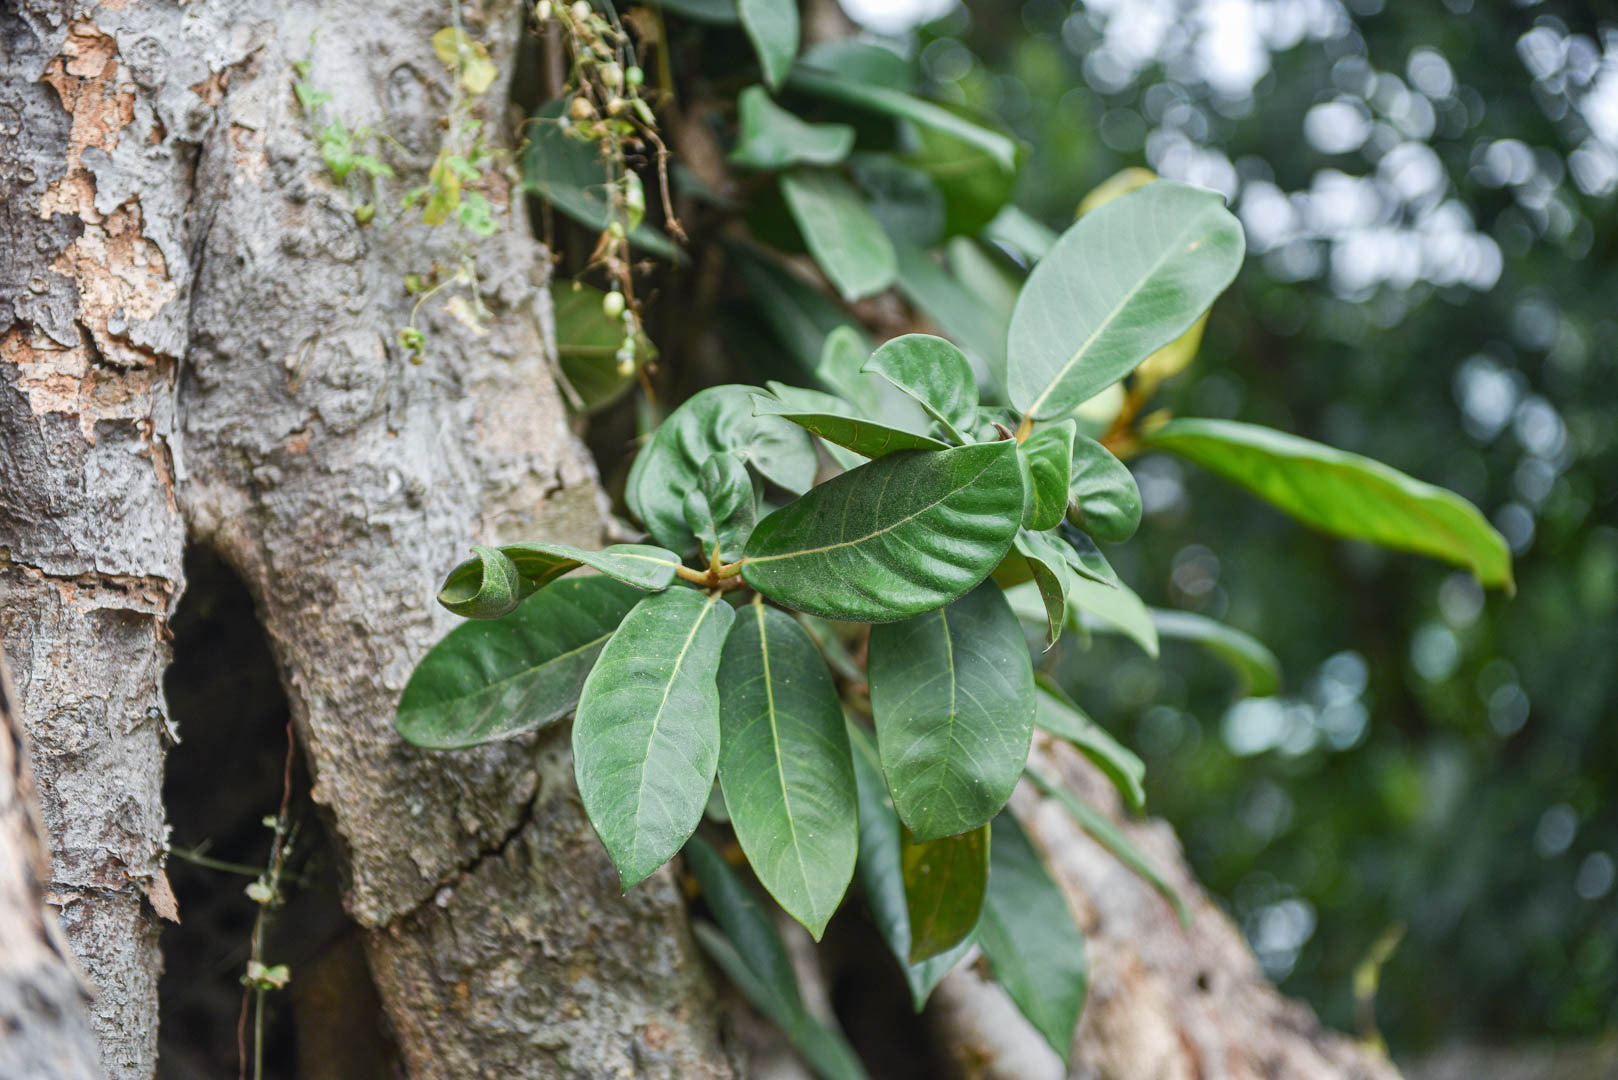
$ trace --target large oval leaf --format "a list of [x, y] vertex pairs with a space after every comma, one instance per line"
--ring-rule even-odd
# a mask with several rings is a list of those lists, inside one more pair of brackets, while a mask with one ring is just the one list
[[731, 608], [719, 598], [681, 587], [646, 597], [628, 614], [601, 654], [582, 690], [573, 732], [576, 777], [586, 811], [620, 874], [625, 891], [640, 882], [676, 853], [695, 829], [714, 783], [719, 747], [719, 702], [716, 679], [722, 647], [734, 616]]
[[990, 854], [990, 829], [987, 823], [966, 833], [921, 842], [906, 833], [902, 842], [901, 859], [911, 937], [909, 960], [914, 965], [944, 954], [966, 940], [979, 923], [988, 882]]
[[1026, 761], [1031, 739], [1035, 700], [1033, 672], [1023, 631], [999, 587], [989, 581], [946, 607], [906, 621], [872, 628], [868, 648], [870, 696], [882, 764], [899, 815], [920, 841], [960, 833], [988, 822], [1008, 800]]
[[646, 446], [637, 455], [627, 479], [625, 497], [632, 512], [660, 544], [683, 554], [698, 546], [684, 515], [684, 496], [699, 486], [701, 468], [714, 454], [730, 452], [753, 467], [759, 474], [795, 494], [808, 490], [818, 468], [818, 458], [806, 433], [783, 419], [753, 416], [751, 401], [755, 389], [735, 384], [708, 388], [691, 397], [665, 419]]
[[718, 774], [728, 813], [739, 841], [761, 883], [818, 941], [852, 878], [858, 846], [857, 801], [850, 751], [839, 697], [816, 645], [791, 617], [757, 600], [741, 612], [725, 643], [719, 676], [721, 740]]
[[1176, 453], [1249, 490], [1309, 526], [1331, 534], [1434, 557], [1470, 569], [1483, 585], [1514, 589], [1509, 545], [1472, 504], [1448, 491], [1409, 477], [1380, 462], [1264, 427], [1231, 421], [1186, 419], [1169, 422], [1148, 436], [1147, 445]]
[[858, 727], [849, 726], [859, 797], [859, 854], [857, 868], [865, 898], [877, 927], [903, 970], [911, 992], [913, 1008], [919, 1013], [939, 981], [971, 950], [976, 940], [975, 929], [951, 948], [918, 963], [910, 963], [911, 934], [901, 857], [902, 827], [895, 812], [879, 762], [877, 751], [869, 735]]
[[984, 906], [980, 942], [994, 976], [1022, 1012], [1067, 1065], [1070, 1061], [1074, 1035], [1087, 990], [1085, 939], [1064, 896], [1029, 839], [1011, 814], [1005, 813], [993, 821], [990, 884]]
[[848, 621], [891, 621], [929, 611], [960, 596], [989, 574], [1007, 551], [1019, 525], [1023, 495], [1013, 441], [1008, 440], [935, 452], [908, 451], [891, 454], [834, 478], [760, 521], [747, 544], [741, 575], [749, 585], [785, 606]]
[[832, 172], [803, 169], [780, 176], [780, 190], [812, 256], [846, 302], [851, 302], [879, 293], [892, 284], [897, 272], [897, 255], [885, 231], [853, 188]]
[[554, 722], [571, 712], [600, 651], [629, 610], [645, 593], [605, 577], [563, 581], [528, 599], [500, 623], [474, 622], [458, 626], [428, 652], [411, 675], [399, 704], [395, 724], [401, 736], [411, 744], [437, 749], [461, 748], [519, 735]]
[[1241, 265], [1245, 234], [1217, 193], [1171, 181], [1157, 181], [1090, 212], [1069, 228], [1033, 270], [1014, 310], [1008, 338], [1008, 390], [1012, 404], [1036, 420], [1063, 415], [1123, 377], [1158, 348], [1180, 336], [1227, 287]]

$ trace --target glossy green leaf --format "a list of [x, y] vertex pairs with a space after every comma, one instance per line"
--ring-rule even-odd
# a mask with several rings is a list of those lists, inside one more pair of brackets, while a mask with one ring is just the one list
[[473, 546], [474, 558], [459, 565], [449, 573], [437, 596], [439, 603], [453, 613], [469, 619], [497, 619], [512, 611], [538, 587], [522, 577], [511, 559], [499, 549], [485, 546]]
[[878, 376], [862, 371], [871, 349], [864, 336], [850, 327], [840, 327], [827, 334], [815, 373], [818, 380], [853, 406], [855, 415], [868, 419], [874, 419], [900, 430], [925, 431], [929, 422], [925, 413], [915, 401]]
[[629, 614], [604, 649], [584, 685], [577, 710], [572, 739], [577, 783], [588, 816], [617, 868], [626, 891], [652, 873], [680, 849], [699, 822], [715, 778], [720, 738], [719, 701], [716, 679], [722, 646], [733, 619], [732, 609], [719, 598], [681, 587], [645, 597]]
[[1062, 521], [1068, 510], [1070, 477], [1076, 432], [1076, 422], [1070, 418], [1059, 423], [1038, 429], [1030, 434], [1018, 448], [1024, 464], [1028, 500], [1024, 507], [1023, 526], [1038, 531], [1052, 529]]
[[859, 792], [859, 853], [857, 869], [864, 895], [878, 928], [905, 975], [916, 1012], [920, 1012], [935, 986], [972, 948], [976, 941], [976, 928], [952, 948], [919, 963], [909, 962], [911, 936], [901, 860], [901, 825], [895, 811], [881, 769], [875, 744], [864, 730], [852, 725], [848, 728]]
[[752, 479], [740, 459], [730, 452], [711, 456], [699, 472], [698, 485], [685, 495], [684, 514], [687, 524], [698, 539], [701, 551], [708, 556], [716, 555], [721, 562], [732, 562], [739, 558], [756, 522], [757, 507]]
[[1030, 766], [1026, 771], [1028, 776], [1044, 793], [1057, 800], [1081, 828], [1116, 858], [1149, 883], [1173, 906], [1182, 925], [1190, 926], [1191, 913], [1180, 894], [1144, 855], [1121, 829], [1106, 816], [1077, 797], [1057, 780]]
[[741, 22], [758, 55], [765, 82], [772, 90], [779, 88], [791, 69], [798, 50], [800, 33], [797, 0], [735, 0]]
[[1514, 589], [1509, 545], [1473, 505], [1453, 493], [1415, 479], [1374, 460], [1264, 427], [1231, 421], [1186, 419], [1171, 421], [1148, 436], [1147, 445], [1174, 452], [1234, 482], [1311, 527], [1333, 535], [1370, 542], [1385, 547], [1428, 555], [1469, 569], [1486, 586]]
[[[793, 418], [797, 416], [822, 416], [852, 418], [857, 416], [857, 411], [852, 405], [836, 395], [806, 388], [791, 386], [775, 381], [767, 381], [766, 386], [778, 404], [780, 415], [807, 428], [806, 424]], [[840, 468], [845, 471], [862, 465], [867, 458], [829, 439], [821, 438], [821, 444]]]
[[696, 836], [684, 848], [685, 863], [700, 884], [704, 899], [719, 928], [700, 920], [692, 924], [697, 940], [746, 998], [776, 1025], [823, 1080], [866, 1080], [867, 1073], [841, 1033], [821, 1023], [805, 1006], [789, 956], [772, 920], [754, 894], [713, 848]]
[[872, 627], [868, 648], [868, 672], [871, 704], [882, 765], [899, 816], [919, 840], [926, 841], [970, 830], [990, 820], [1008, 800], [1027, 758], [1032, 732], [1035, 694], [1032, 667], [1022, 629], [998, 586], [988, 581], [946, 607], [906, 621]]
[[900, 451], [833, 478], [759, 522], [747, 546], [741, 575], [749, 585], [785, 606], [845, 621], [890, 621], [930, 611], [965, 593], [991, 572], [1009, 548], [1021, 514], [1021, 489], [1013, 442], [1009, 440], [934, 452]]
[[[558, 357], [570, 405], [580, 411], [595, 412], [621, 399], [637, 382], [634, 367], [626, 372], [620, 371], [618, 352], [625, 338], [625, 325], [622, 319], [608, 316], [603, 309], [604, 291], [577, 283], [554, 283], [551, 288]], [[656, 358], [657, 349], [643, 336], [636, 341], [637, 356], [642, 362]]]
[[1139, 757], [1116, 741], [1110, 734], [1087, 715], [1048, 677], [1037, 676], [1038, 690], [1035, 715], [1036, 726], [1071, 743], [1089, 758], [1113, 783], [1129, 808], [1136, 813], [1143, 811], [1145, 803], [1144, 780], [1146, 767]]
[[[590, 229], [605, 230], [611, 221], [612, 214], [606, 169], [593, 144], [569, 138], [558, 123], [564, 103], [558, 99], [545, 105], [526, 129], [530, 140], [522, 158], [524, 190], [541, 197], [565, 215]], [[659, 258], [682, 261], [685, 254], [665, 235], [647, 224], [638, 224], [627, 233], [630, 243]]]
[[981, 149], [1002, 169], [1016, 169], [1017, 143], [1009, 137], [959, 116], [945, 107], [890, 87], [817, 69], [813, 64], [817, 57], [806, 57], [792, 71], [787, 85], [793, 90], [905, 120], [924, 128], [950, 136]]
[[948, 449], [949, 445], [928, 436], [898, 429], [850, 415], [852, 408], [845, 408], [842, 412], [805, 411], [778, 400], [755, 395], [753, 399], [755, 416], [779, 416], [794, 423], [820, 438], [852, 451], [868, 459], [875, 459], [900, 450], [940, 451]]
[[661, 545], [685, 554], [697, 546], [684, 515], [684, 496], [698, 485], [702, 466], [715, 454], [729, 452], [751, 465], [762, 476], [796, 494], [807, 490], [813, 482], [819, 461], [807, 434], [786, 420], [753, 416], [751, 398], [755, 389], [737, 384], [703, 389], [668, 416], [637, 456], [627, 479], [625, 496], [631, 510]]
[[1063, 553], [1069, 564], [1080, 577], [1105, 586], [1120, 588], [1121, 583], [1116, 574], [1093, 540], [1086, 534], [1064, 521], [1052, 534], [1060, 539], [1064, 548]]
[[[1134, 641], [1154, 659], [1158, 656], [1159, 646], [1156, 628], [1150, 611], [1134, 592], [1124, 585], [1110, 586], [1080, 577], [1075, 572], [1067, 588], [1067, 627], [1089, 631], [1121, 633]], [[1047, 620], [1047, 609], [1034, 582], [1007, 589], [1007, 597], [1019, 619], [1044, 625]]]
[[846, 158], [854, 143], [855, 133], [849, 125], [808, 123], [774, 103], [764, 88], [752, 85], [739, 94], [739, 140], [728, 160], [746, 169], [777, 170], [800, 164], [828, 166], [837, 164]]
[[854, 189], [832, 172], [802, 169], [780, 176], [780, 190], [812, 256], [845, 301], [856, 301], [883, 291], [894, 282], [897, 272], [896, 253], [887, 235]]
[[1008, 391], [1013, 404], [1036, 420], [1064, 415], [1125, 375], [1158, 348], [1180, 336], [1227, 287], [1241, 265], [1245, 241], [1241, 226], [1217, 193], [1170, 181], [1157, 181], [1081, 217], [1034, 268], [1015, 307], [1008, 339]]
[[1269, 648], [1252, 636], [1231, 626], [1193, 612], [1151, 609], [1151, 615], [1160, 638], [1185, 641], [1198, 644], [1226, 663], [1240, 677], [1245, 693], [1255, 696], [1268, 696], [1279, 692], [1281, 685], [1281, 669], [1279, 660]]
[[1047, 649], [1054, 645], [1069, 622], [1068, 594], [1073, 590], [1074, 572], [1064, 542], [1046, 533], [1033, 532], [1023, 527], [1014, 540], [1014, 546], [1025, 560], [1042, 603], [1045, 616]]
[[852, 878], [858, 846], [857, 798], [849, 745], [837, 691], [814, 642], [791, 617], [756, 600], [740, 612], [724, 646], [719, 676], [721, 741], [718, 775], [735, 833], [759, 880], [784, 909], [819, 939]]
[[1098, 441], [1080, 435], [1075, 438], [1068, 488], [1069, 503], [1068, 520], [1098, 540], [1115, 543], [1129, 539], [1138, 529], [1142, 514], [1142, 503], [1138, 487], [1131, 471]]
[[942, 955], [962, 944], [978, 926], [988, 885], [990, 853], [990, 829], [987, 823], [966, 833], [917, 842], [907, 831], [901, 839], [901, 865], [911, 937], [909, 960], [914, 964]]
[[1087, 990], [1088, 976], [1085, 939], [1063, 894], [1021, 826], [1010, 813], [1002, 813], [992, 824], [991, 874], [979, 936], [983, 951], [996, 980], [1066, 1065], [1070, 1063], [1074, 1035]]
[[953, 343], [931, 335], [907, 334], [887, 341], [874, 352], [861, 368], [864, 372], [878, 374], [914, 400], [958, 442], [965, 442], [964, 432], [970, 431], [978, 405], [978, 388], [969, 360]]
[[605, 577], [563, 581], [527, 599], [500, 623], [472, 622], [456, 627], [426, 654], [413, 672], [401, 698], [395, 720], [396, 730], [409, 743], [435, 749], [462, 748], [520, 735], [556, 722], [574, 709], [585, 680], [600, 651], [629, 610], [645, 593]]

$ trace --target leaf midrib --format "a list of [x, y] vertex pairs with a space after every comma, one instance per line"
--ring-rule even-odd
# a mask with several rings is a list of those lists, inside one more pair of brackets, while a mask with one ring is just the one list
[[785, 774], [784, 759], [781, 749], [768, 640], [766, 612], [762, 603], [756, 600], [755, 605], [760, 641], [760, 650], [763, 667], [766, 702], [769, 717], [772, 742], [776, 764], [776, 776], [781, 786], [783, 806], [786, 816], [793, 852], [798, 865], [806, 899], [809, 904], [813, 918], [819, 920], [819, 907], [814, 901], [809, 875], [796, 829], [796, 820], [791, 807], [790, 788]]

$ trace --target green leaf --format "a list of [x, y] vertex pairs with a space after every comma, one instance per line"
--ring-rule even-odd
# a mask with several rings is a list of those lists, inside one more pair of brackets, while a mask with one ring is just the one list
[[700, 470], [698, 485], [685, 495], [684, 514], [687, 523], [697, 538], [705, 555], [715, 556], [722, 562], [732, 562], [739, 558], [755, 524], [757, 510], [753, 482], [741, 460], [730, 452], [712, 455]]
[[1242, 631], [1196, 613], [1151, 608], [1151, 615], [1160, 638], [1188, 641], [1202, 646], [1233, 669], [1241, 680], [1245, 693], [1255, 696], [1268, 696], [1279, 692], [1281, 684], [1281, 670], [1279, 661], [1271, 650], [1258, 640]]
[[462, 748], [520, 735], [554, 723], [574, 709], [585, 679], [604, 645], [625, 615], [645, 593], [605, 577], [563, 581], [526, 600], [501, 623], [471, 622], [456, 627], [425, 655], [407, 682], [395, 719], [396, 730], [408, 743], [435, 749]]
[[1009, 137], [961, 117], [943, 106], [913, 96], [898, 89], [817, 69], [812, 62], [819, 59], [817, 55], [804, 58], [794, 67], [787, 83], [790, 89], [908, 121], [922, 128], [950, 136], [982, 150], [1002, 169], [1016, 169], [1017, 143]]
[[694, 549], [697, 543], [684, 517], [684, 496], [698, 486], [701, 469], [712, 455], [729, 452], [746, 462], [764, 477], [797, 494], [809, 489], [818, 468], [818, 459], [807, 435], [793, 424], [773, 417], [753, 417], [751, 399], [755, 389], [739, 385], [723, 385], [700, 391], [668, 416], [638, 454], [627, 479], [625, 496], [631, 510], [661, 544], [683, 554]]
[[1030, 779], [1043, 791], [1064, 807], [1082, 829], [1123, 863], [1155, 888], [1174, 908], [1183, 926], [1190, 926], [1192, 914], [1181, 896], [1122, 831], [1110, 819], [1081, 800], [1053, 778], [1030, 766], [1026, 771]]
[[902, 92], [912, 91], [916, 84], [916, 71], [912, 62], [893, 48], [873, 42], [844, 38], [834, 38], [816, 43], [807, 49], [800, 59], [798, 66], [848, 82], [882, 86]]
[[1017, 254], [1026, 265], [1036, 263], [1047, 255], [1056, 242], [1057, 234], [1047, 226], [1014, 205], [1007, 205], [984, 230], [984, 238]]
[[723, 970], [746, 999], [773, 1021], [819, 1076], [827, 1080], [866, 1080], [868, 1075], [841, 1033], [821, 1023], [805, 1006], [788, 954], [775, 926], [757, 898], [713, 848], [696, 836], [684, 847], [685, 862], [701, 886], [706, 904], [724, 932], [701, 920], [692, 924], [698, 942]]
[[778, 170], [799, 164], [829, 166], [836, 165], [846, 158], [854, 143], [854, 128], [844, 124], [811, 124], [775, 104], [764, 87], [752, 86], [743, 90], [739, 97], [739, 142], [729, 156], [731, 163], [749, 169]]
[[[1156, 627], [1149, 610], [1134, 592], [1121, 583], [1111, 586], [1079, 577], [1075, 572], [1067, 586], [1067, 627], [1089, 631], [1121, 633], [1133, 640], [1154, 659], [1158, 656], [1159, 646]], [[1049, 615], [1035, 582], [1015, 586], [1007, 590], [1007, 598], [1020, 620], [1045, 624]]]
[[851, 407], [844, 407], [840, 412], [808, 411], [756, 394], [753, 399], [755, 416], [778, 416], [791, 421], [813, 434], [868, 459], [874, 459], [899, 450], [939, 451], [949, 449], [948, 445], [928, 436], [898, 429], [853, 416]]
[[742, 24], [758, 55], [765, 82], [772, 90], [778, 89], [791, 69], [798, 50], [800, 33], [797, 0], [736, 0], [736, 5]]
[[1008, 440], [933, 452], [901, 451], [868, 463], [823, 483], [805, 496], [763, 518], [749, 540], [741, 573], [747, 584], [785, 606], [844, 621], [891, 621], [930, 611], [964, 594], [991, 572], [1009, 548], [1020, 518], [1021, 496], [1014, 444]]
[[[781, 355], [800, 373], [796, 380], [807, 382], [814, 378], [831, 333], [839, 331], [852, 336], [857, 345], [858, 361], [854, 366], [854, 371], [870, 350], [860, 333], [848, 323], [848, 317], [839, 304], [819, 288], [813, 287], [772, 257], [765, 257], [749, 245], [733, 242], [725, 245], [726, 252], [736, 265], [736, 278], [746, 282], [753, 299], [748, 311], [758, 315], [779, 342]], [[827, 388], [849, 397], [841, 388], [826, 383]]]
[[[523, 154], [523, 188], [544, 199], [565, 215], [592, 230], [606, 230], [614, 212], [608, 197], [608, 178], [605, 167], [593, 144], [569, 138], [559, 124], [564, 103], [559, 100], [545, 104], [528, 127], [530, 142]], [[649, 225], [639, 224], [628, 232], [628, 241], [650, 254], [675, 261], [682, 261], [685, 255], [665, 235]]]
[[1129, 539], [1139, 527], [1142, 514], [1142, 503], [1138, 487], [1131, 471], [1102, 444], [1080, 434], [1075, 440], [1068, 492], [1071, 503], [1067, 519], [1099, 541], [1115, 543]]
[[1035, 716], [1035, 723], [1040, 729], [1069, 741], [1096, 765], [1111, 781], [1132, 811], [1138, 813], [1144, 811], [1145, 801], [1144, 783], [1145, 766], [1139, 757], [1116, 741], [1110, 734], [1087, 715], [1048, 677], [1036, 676], [1038, 687]]
[[906, 831], [901, 841], [901, 863], [909, 924], [912, 936], [909, 958], [912, 965], [939, 956], [960, 945], [978, 927], [988, 883], [990, 850], [990, 829], [987, 823], [968, 832], [927, 841], [917, 841]]
[[1028, 500], [1025, 505], [1022, 524], [1027, 528], [1039, 531], [1052, 529], [1062, 521], [1068, 509], [1070, 477], [1077, 423], [1070, 418], [1057, 424], [1041, 428], [1030, 434], [1018, 448], [1024, 465]]
[[971, 430], [978, 405], [978, 388], [970, 363], [960, 349], [944, 339], [924, 334], [908, 334], [886, 341], [866, 361], [861, 370], [879, 375], [913, 399], [959, 443], [966, 441], [963, 433]]
[[1010, 813], [1002, 813], [993, 821], [990, 882], [984, 906], [980, 942], [994, 976], [1022, 1012], [1068, 1066], [1074, 1037], [1086, 993], [1088, 976], [1085, 939], [1064, 896], [1020, 825]]
[[763, 886], [819, 941], [852, 876], [858, 847], [857, 800], [849, 746], [839, 697], [816, 645], [791, 617], [756, 600], [740, 614], [725, 643], [719, 674], [721, 739], [718, 775], [736, 836]]
[[1227, 287], [1241, 265], [1245, 241], [1241, 226], [1217, 193], [1170, 181], [1157, 181], [1094, 210], [1069, 228], [1031, 273], [1014, 310], [1008, 340], [1008, 387], [1011, 403], [1036, 420], [1064, 415], [1123, 377], [1151, 353], [1181, 335]]
[[699, 822], [715, 778], [720, 738], [719, 701], [716, 679], [722, 646], [733, 619], [732, 609], [720, 599], [684, 587], [646, 596], [629, 614], [604, 649], [582, 690], [573, 731], [576, 778], [586, 812], [618, 870], [625, 892], [651, 874], [680, 849]]
[[437, 597], [440, 604], [453, 613], [470, 619], [497, 619], [513, 611], [536, 587], [521, 576], [512, 560], [499, 549], [483, 546], [473, 546], [474, 558], [459, 565], [449, 574]]
[[[627, 372], [619, 371], [618, 351], [624, 343], [626, 327], [622, 320], [606, 315], [603, 308], [604, 291], [576, 283], [554, 283], [551, 288], [558, 356], [565, 383], [578, 397], [569, 403], [587, 413], [600, 410], [616, 402], [636, 384], [634, 367]], [[637, 354], [642, 361], [654, 359], [658, 353], [648, 338], [641, 337], [636, 340]]]
[[1305, 524], [1332, 535], [1361, 540], [1389, 548], [1428, 555], [1469, 569], [1483, 585], [1514, 590], [1509, 545], [1472, 504], [1448, 491], [1410, 477], [1372, 459], [1259, 426], [1230, 421], [1188, 419], [1171, 421], [1148, 436], [1149, 447], [1172, 451], [1249, 490]]
[[1064, 521], [1054, 533], [1064, 542], [1063, 553], [1070, 566], [1080, 577], [1113, 588], [1121, 588], [1122, 584], [1103, 554], [1089, 536]]
[[902, 295], [945, 333], [981, 362], [982, 369], [995, 375], [996, 384], [1003, 383], [1005, 343], [1007, 320], [994, 310], [974, 288], [955, 273], [937, 264], [929, 253], [910, 244], [896, 243], [899, 272], [897, 287]]
[[[966, 139], [953, 132], [917, 123], [916, 132], [920, 147], [902, 160], [929, 177], [943, 197], [945, 236], [976, 235], [1008, 204], [1014, 193], [1017, 179], [1016, 154], [1008, 165], [980, 141]], [[994, 130], [990, 123], [964, 116], [959, 108], [943, 106], [977, 128]]]
[[883, 291], [894, 282], [897, 272], [896, 254], [888, 236], [853, 188], [833, 173], [817, 170], [800, 169], [780, 176], [780, 190], [812, 256], [845, 301], [856, 301]]
[[1069, 621], [1068, 596], [1073, 589], [1072, 583], [1075, 571], [1071, 567], [1065, 544], [1050, 535], [1021, 528], [1013, 544], [1026, 561], [1045, 613], [1046, 635], [1046, 649], [1053, 647]]
[[[475, 557], [457, 566], [448, 575], [438, 597], [441, 604], [456, 614], [498, 609], [509, 594], [506, 563], [520, 578], [518, 590], [523, 598], [582, 565], [646, 591], [660, 591], [671, 584], [681, 560], [671, 551], [650, 545], [613, 545], [596, 552], [556, 543], [518, 543], [494, 549], [474, 546]], [[472, 613], [475, 618], [498, 617]]]
[[[816, 390], [792, 386], [771, 380], [765, 385], [779, 404], [770, 406], [771, 410], [778, 410], [783, 417], [807, 429], [808, 425], [793, 417], [822, 416], [852, 418], [858, 414], [852, 405], [835, 395]], [[822, 438], [821, 443], [840, 468], [845, 471], [857, 467], [868, 459], [829, 439]], [[755, 398], [755, 411], [759, 407]]]
[[913, 399], [898, 390], [885, 380], [862, 370], [871, 350], [864, 336], [850, 327], [839, 327], [827, 334], [815, 372], [817, 380], [845, 399], [854, 407], [855, 415], [868, 419], [879, 419], [886, 424], [904, 430], [925, 430], [928, 423], [925, 413]]
[[1034, 679], [1027, 644], [1018, 621], [997, 585], [988, 581], [950, 605], [906, 621], [872, 627], [867, 649], [871, 704], [882, 765], [899, 816], [921, 842], [959, 833], [987, 823], [1009, 798], [1029, 753], [1034, 711]]
[[901, 857], [901, 825], [892, 804], [875, 747], [868, 733], [851, 724], [848, 728], [859, 792], [859, 854], [857, 870], [866, 901], [883, 937], [904, 972], [912, 997], [913, 1007], [919, 1014], [935, 986], [974, 946], [977, 934], [976, 928], [952, 948], [914, 965], [909, 960], [911, 937]]
[[739, 19], [736, 0], [654, 0], [657, 6], [698, 22], [721, 25], [738, 23]]
[[898, 162], [890, 153], [856, 153], [850, 161], [850, 169], [856, 182], [867, 197], [870, 210], [897, 246], [926, 248], [937, 242], [943, 231], [945, 209], [942, 196], [926, 174]]

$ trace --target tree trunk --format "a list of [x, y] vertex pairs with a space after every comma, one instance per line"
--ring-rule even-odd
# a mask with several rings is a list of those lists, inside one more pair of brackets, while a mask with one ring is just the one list
[[[399, 190], [421, 182], [441, 143], [454, 89], [430, 42], [453, 10], [428, 0], [301, 0], [272, 6], [237, 0], [0, 0], [0, 642], [16, 661], [20, 726], [30, 734], [52, 860], [45, 890], [96, 993], [91, 1014], [106, 1074], [143, 1080], [156, 1070], [158, 925], [177, 914], [164, 874], [163, 751], [173, 737], [161, 687], [186, 541], [214, 547], [247, 582], [274, 649], [301, 747], [346, 868], [346, 908], [363, 929], [370, 972], [411, 1077], [763, 1076], [780, 1048], [735, 1025], [694, 950], [672, 872], [665, 870], [623, 898], [573, 788], [566, 736], [557, 731], [460, 754], [417, 753], [393, 735], [391, 712], [412, 665], [453, 621], [432, 602], [432, 582], [471, 539], [600, 542], [606, 520], [592, 465], [568, 426], [552, 383], [545, 262], [516, 196], [497, 177], [485, 192], [501, 211], [498, 231], [487, 241], [396, 209]], [[1066, 883], [1096, 942], [1081, 1076], [1182, 1075], [1132, 1068], [1153, 1031], [1198, 1039], [1190, 1018], [1265, 1005], [1225, 1037], [1321, 1043], [1312, 1017], [1277, 1006], [1231, 930], [1209, 909], [1201, 923], [1218, 947], [1187, 946], [1171, 920], [1129, 916], [1131, 878], [1074, 855]], [[332, 180], [293, 89], [295, 63], [347, 126], [386, 134], [379, 151], [397, 173], [368, 226], [356, 221], [354, 188]], [[475, 332], [438, 300], [421, 306], [429, 343], [418, 366], [396, 340], [415, 303], [402, 278], [473, 258], [487, 317]], [[458, 18], [508, 72], [522, 12], [515, 0], [463, 1]], [[1033, 831], [1066, 869], [1079, 841], [1036, 814]], [[495, 141], [513, 145], [501, 86], [479, 99]], [[951, 1046], [972, 1044], [972, 1016], [945, 1008], [938, 1023]], [[1314, 1075], [1379, 1075], [1334, 1049]], [[1214, 966], [1206, 992], [1177, 958], [1182, 952]], [[1198, 1049], [1204, 1075], [1246, 1075], [1212, 1057]], [[1164, 1029], [1131, 1018], [1174, 1016]]]

